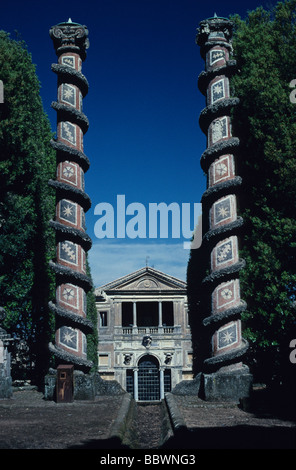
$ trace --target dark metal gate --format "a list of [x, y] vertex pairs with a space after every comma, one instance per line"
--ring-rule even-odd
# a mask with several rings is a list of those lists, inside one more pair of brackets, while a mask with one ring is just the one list
[[159, 366], [158, 362], [154, 357], [150, 356], [146, 356], [139, 361], [138, 378], [138, 401], [153, 401], [160, 400], [160, 379]]

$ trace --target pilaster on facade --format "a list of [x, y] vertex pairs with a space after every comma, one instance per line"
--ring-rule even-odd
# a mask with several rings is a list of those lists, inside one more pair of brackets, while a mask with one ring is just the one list
[[52, 107], [57, 111], [57, 139], [50, 142], [56, 151], [57, 163], [57, 170], [56, 179], [48, 182], [56, 191], [56, 209], [55, 220], [50, 222], [56, 234], [56, 259], [51, 261], [51, 266], [56, 276], [56, 303], [50, 303], [50, 308], [54, 312], [56, 320], [55, 344], [50, 344], [50, 349], [54, 353], [57, 363], [72, 363], [76, 369], [88, 372], [93, 364], [87, 358], [86, 334], [92, 330], [93, 326], [87, 318], [87, 306], [86, 293], [92, 288], [91, 281], [86, 272], [86, 254], [91, 246], [91, 238], [86, 234], [85, 219], [85, 214], [91, 205], [90, 197], [85, 193], [84, 176], [89, 167], [89, 161], [83, 150], [83, 138], [88, 128], [88, 120], [82, 110], [84, 98], [88, 91], [88, 81], [82, 73], [82, 63], [86, 57], [86, 50], [89, 45], [87, 27], [73, 22], [69, 18], [67, 22], [57, 24], [50, 29], [50, 34], [58, 59], [58, 64], [52, 64], [52, 70], [57, 76], [57, 101], [52, 102]]
[[243, 220], [238, 214], [238, 196], [243, 180], [237, 173], [237, 160], [239, 156], [239, 139], [232, 135], [231, 109], [240, 101], [230, 95], [230, 77], [235, 71], [236, 63], [232, 58], [232, 47], [231, 43], [233, 24], [226, 18], [215, 17], [200, 22], [196, 43], [200, 46], [201, 57], [205, 60], [205, 70], [199, 76], [198, 85], [206, 100], [206, 107], [202, 110], [199, 120], [200, 126], [207, 138], [207, 147], [201, 158], [201, 167], [207, 175], [207, 188], [202, 197], [203, 211], [203, 225], [205, 232], [201, 248], [206, 254], [208, 261], [202, 284], [203, 295], [200, 306], [201, 313], [204, 317], [203, 326], [209, 341], [210, 356], [204, 360], [203, 369], [204, 374], [241, 372], [249, 369], [243, 365], [242, 360], [248, 348], [248, 343], [242, 338], [240, 314], [246, 309], [246, 302], [241, 298], [239, 274], [245, 263], [239, 256], [240, 231], [243, 225]]

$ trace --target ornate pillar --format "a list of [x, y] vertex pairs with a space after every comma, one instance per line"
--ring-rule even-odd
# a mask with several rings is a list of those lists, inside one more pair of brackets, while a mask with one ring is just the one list
[[86, 292], [91, 289], [91, 281], [86, 273], [86, 252], [91, 248], [91, 238], [86, 234], [85, 219], [85, 212], [91, 207], [91, 202], [84, 190], [84, 175], [89, 167], [89, 161], [83, 150], [83, 137], [88, 128], [88, 119], [82, 111], [82, 101], [88, 91], [88, 83], [85, 77], [81, 72], [82, 64], [86, 57], [86, 50], [89, 44], [87, 28], [70, 20], [58, 24], [49, 30], [58, 59], [58, 63], [52, 65], [52, 71], [58, 75], [58, 100], [52, 103], [52, 107], [57, 111], [57, 140], [50, 142], [56, 151], [57, 161], [57, 172], [55, 181], [50, 179], [49, 183], [56, 191], [56, 213], [55, 220], [50, 222], [56, 233], [56, 260], [51, 262], [51, 266], [56, 275], [56, 303], [50, 303], [51, 310], [55, 313], [56, 323], [55, 345], [50, 344], [50, 348], [56, 359], [56, 365], [63, 363], [73, 364], [75, 368], [88, 373], [93, 363], [87, 360], [86, 339], [86, 334], [92, 330], [92, 325], [86, 317]]
[[204, 252], [207, 260], [206, 272], [202, 282], [203, 299], [201, 303], [202, 313], [205, 317], [203, 323], [210, 346], [208, 351], [210, 356], [204, 360], [204, 393], [206, 399], [236, 399], [249, 394], [250, 376], [247, 368], [241, 361], [248, 348], [247, 342], [242, 338], [240, 314], [246, 307], [246, 303], [241, 299], [239, 273], [246, 263], [239, 256], [239, 233], [244, 221], [237, 214], [238, 195], [242, 182], [241, 177], [237, 175], [237, 161], [239, 149], [239, 139], [232, 135], [231, 118], [231, 111], [239, 100], [230, 96], [229, 78], [235, 70], [236, 63], [231, 58], [232, 23], [228, 19], [215, 16], [201, 22], [197, 37], [197, 43], [200, 47], [201, 55], [205, 61], [205, 70], [200, 74], [198, 82], [199, 89], [206, 96], [206, 107], [201, 113], [199, 121], [201, 129], [207, 136], [207, 148], [201, 158], [201, 167], [207, 175], [207, 189], [202, 196], [204, 236], [201, 248]]

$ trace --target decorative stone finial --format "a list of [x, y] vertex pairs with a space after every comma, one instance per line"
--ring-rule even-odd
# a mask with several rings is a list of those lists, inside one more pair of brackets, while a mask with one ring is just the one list
[[[217, 43], [217, 39], [226, 43], [231, 40], [233, 29], [233, 23], [227, 18], [222, 17], [218, 17], [216, 13], [214, 13], [214, 16], [205, 20], [201, 21], [197, 30], [196, 43], [202, 48], [207, 45], [208, 41], [214, 38]], [[202, 57], [205, 51], [201, 50]]]

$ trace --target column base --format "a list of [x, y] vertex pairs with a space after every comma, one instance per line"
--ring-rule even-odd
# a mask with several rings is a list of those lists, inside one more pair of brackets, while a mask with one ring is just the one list
[[13, 394], [12, 387], [12, 381], [11, 377], [7, 377], [3, 376], [5, 377], [0, 377], [0, 399], [4, 399], [11, 398]]
[[83, 372], [79, 371], [75, 371], [74, 374], [74, 400], [94, 400], [95, 396], [95, 386], [94, 375], [92, 374], [84, 374]]
[[232, 372], [218, 372], [210, 374], [203, 374], [202, 392], [203, 398], [207, 401], [219, 401], [238, 402], [243, 399], [249, 397], [251, 392], [253, 377], [249, 372], [249, 368], [246, 366]]
[[[94, 400], [96, 396], [112, 395], [120, 395], [126, 393], [119, 383], [115, 380], [106, 380], [102, 379], [99, 373], [85, 374], [79, 371], [74, 371], [74, 393], [73, 400]], [[56, 401], [57, 370], [51, 368], [45, 378], [44, 398], [47, 400]]]

